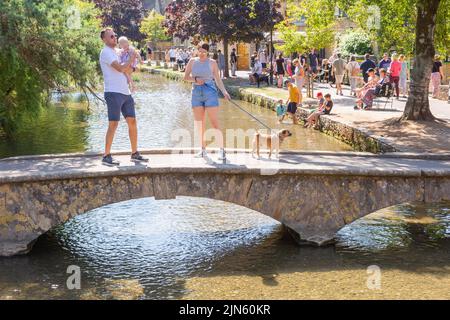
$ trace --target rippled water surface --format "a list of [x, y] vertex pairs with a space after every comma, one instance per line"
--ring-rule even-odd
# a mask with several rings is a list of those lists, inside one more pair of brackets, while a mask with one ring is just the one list
[[[131, 201], [103, 207], [78, 217], [56, 228], [39, 239], [31, 253], [26, 256], [0, 259], [0, 299], [42, 299], [47, 298], [70, 299], [232, 299], [373, 298], [450, 298], [450, 202], [428, 206], [405, 204], [379, 211], [342, 229], [338, 235], [336, 246], [323, 248], [299, 247], [288, 237], [279, 223], [259, 213], [227, 203], [202, 199], [180, 197], [169, 201], [156, 201], [150, 198]], [[80, 108], [54, 107], [42, 113], [38, 120], [24, 123], [16, 140], [0, 143], [0, 156], [97, 150], [101, 150], [105, 128], [105, 113], [103, 107], [94, 105], [89, 113]], [[140, 82], [141, 91], [137, 96], [141, 143], [143, 148], [175, 146], [170, 136], [173, 129], [187, 128], [192, 133], [188, 86], [156, 77], [150, 76]], [[342, 143], [313, 131], [296, 128], [294, 138], [284, 147], [288, 149], [349, 150]], [[222, 108], [221, 115], [225, 128], [253, 129], [257, 124], [229, 105]], [[81, 268], [81, 290], [66, 289], [67, 269], [71, 264]], [[381, 286], [377, 291], [368, 288], [368, 266], [378, 266], [381, 271]], [[274, 113], [246, 104], [246, 108], [274, 126]], [[115, 145], [115, 149], [127, 149], [126, 127], [122, 124]]]

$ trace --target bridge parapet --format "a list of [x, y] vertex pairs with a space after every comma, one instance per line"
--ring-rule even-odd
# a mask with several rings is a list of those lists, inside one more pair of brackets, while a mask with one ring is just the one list
[[[391, 155], [377, 156], [366, 154], [338, 153], [284, 153], [279, 161], [255, 160], [247, 153], [240, 151], [230, 154], [230, 163], [222, 164], [193, 158], [191, 154], [174, 154], [172, 150], [155, 150], [150, 152], [151, 161], [149, 165], [136, 165], [128, 162], [128, 156], [118, 155], [124, 166], [119, 168], [102, 167], [97, 155], [69, 155], [13, 158], [0, 160], [0, 257], [28, 252], [37, 238], [52, 228], [78, 215], [109, 204], [140, 198], [172, 199], [178, 196], [202, 197], [230, 202], [258, 211], [275, 219], [297, 233], [302, 240], [319, 245], [330, 243], [338, 230], [348, 224], [377, 210], [394, 205], [409, 202], [433, 202], [450, 201], [450, 156]], [[274, 169], [268, 174], [267, 167]]]

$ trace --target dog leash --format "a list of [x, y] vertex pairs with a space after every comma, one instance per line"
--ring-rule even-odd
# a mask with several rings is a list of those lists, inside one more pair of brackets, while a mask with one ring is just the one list
[[[259, 123], [264, 127], [270, 131], [272, 131], [272, 128], [271, 128], [255, 116], [243, 108], [234, 101], [233, 100], [229, 100], [232, 104], [253, 119]], [[217, 91], [220, 91], [206, 83], [204, 83], [204, 85], [213, 89]]]
[[253, 119], [259, 123], [264, 127], [270, 131], [272, 131], [272, 128], [271, 128], [259, 119], [249, 112], [240, 106], [235, 102], [233, 100], [229, 100], [232, 104], [243, 112], [245, 113]]

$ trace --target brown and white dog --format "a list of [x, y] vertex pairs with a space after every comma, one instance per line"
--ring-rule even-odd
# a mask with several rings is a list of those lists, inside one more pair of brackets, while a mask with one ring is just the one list
[[260, 158], [260, 148], [262, 143], [266, 143], [267, 147], [269, 150], [269, 160], [272, 156], [274, 150], [278, 159], [279, 157], [279, 151], [281, 145], [285, 139], [292, 136], [292, 134], [288, 129], [284, 129], [276, 133], [270, 135], [266, 134], [256, 133], [253, 142], [253, 147], [252, 156], [254, 156], [256, 151], [259, 160]]

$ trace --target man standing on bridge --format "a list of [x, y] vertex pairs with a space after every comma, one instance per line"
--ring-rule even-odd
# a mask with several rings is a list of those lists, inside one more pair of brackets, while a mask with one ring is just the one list
[[126, 77], [124, 73], [127, 69], [131, 68], [136, 59], [137, 53], [133, 50], [129, 51], [130, 59], [126, 62], [120, 65], [118, 54], [116, 50], [117, 42], [117, 36], [111, 28], [106, 28], [101, 33], [101, 38], [105, 45], [100, 55], [100, 64], [104, 79], [104, 94], [108, 111], [109, 125], [106, 137], [106, 142], [105, 151], [102, 162], [106, 165], [117, 166], [121, 164], [112, 158], [111, 149], [115, 133], [119, 123], [121, 113], [126, 120], [129, 130], [129, 134], [132, 150], [131, 161], [146, 162], [149, 160], [141, 156], [137, 149], [137, 126], [134, 101], [132, 97]]

